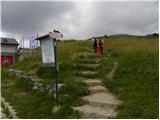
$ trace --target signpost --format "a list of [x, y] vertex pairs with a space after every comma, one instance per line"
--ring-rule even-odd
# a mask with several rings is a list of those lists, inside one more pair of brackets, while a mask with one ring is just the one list
[[58, 91], [58, 67], [57, 52], [57, 40], [58, 38], [62, 38], [63, 36], [63, 34], [58, 31], [54, 30], [53, 32], [49, 32], [49, 34], [36, 38], [38, 40], [40, 40], [40, 44], [42, 51], [42, 58], [44, 66], [49, 67], [55, 67], [55, 77], [56, 77], [55, 82], [55, 86], [56, 94], [55, 93], [56, 100], [56, 104], [58, 108], [59, 103], [57, 102], [59, 102]]
[[57, 105], [58, 108], [58, 97], [59, 99], [58, 94], [58, 69], [57, 56], [57, 38], [61, 38], [64, 36], [58, 31], [55, 30], [51, 33], [50, 34], [51, 38], [52, 36], [54, 48], [55, 62], [55, 74], [56, 78], [55, 82], [56, 94], [56, 99], [57, 103], [56, 101]]
[[53, 45], [53, 40], [52, 42], [51, 38], [48, 38], [40, 41], [42, 52], [42, 57], [43, 63], [45, 66], [46, 67], [54, 67], [55, 65], [55, 57]]

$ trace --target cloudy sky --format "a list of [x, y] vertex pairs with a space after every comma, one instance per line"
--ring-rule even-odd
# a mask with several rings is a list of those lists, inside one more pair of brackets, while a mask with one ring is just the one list
[[23, 36], [28, 40], [32, 35], [37, 34], [41, 35], [45, 34], [54, 29], [61, 31], [64, 35], [64, 39], [86, 39], [90, 37], [95, 36], [107, 34], [107, 35], [124, 33], [129, 34], [142, 35], [151, 33], [155, 32], [159, 33], [158, 24], [158, 1], [135, 1], [137, 2], [131, 1], [113, 1], [115, 2], [108, 1], [94, 2], [90, 0], [86, 2], [77, 2], [65, 1], [61, 2], [55, 1], [31, 1], [25, 2], [19, 1], [15, 2], [9, 1], [1, 2], [1, 25], [2, 31], [1, 36], [15, 37], [19, 40]]

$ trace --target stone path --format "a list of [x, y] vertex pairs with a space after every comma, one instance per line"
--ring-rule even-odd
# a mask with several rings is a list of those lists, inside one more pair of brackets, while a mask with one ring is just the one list
[[[52, 93], [53, 89], [54, 90], [56, 89], [51, 86], [52, 85], [46, 84], [44, 84], [39, 81], [46, 81], [37, 77], [36, 79], [34, 76], [33, 76], [23, 71], [14, 69], [8, 69], [8, 71], [11, 78], [13, 76], [11, 75], [16, 75], [18, 77], [26, 79], [28, 78], [29, 79], [32, 81], [32, 89], [37, 90], [43, 91], [46, 90], [50, 93]], [[58, 89], [59, 89], [66, 84], [59, 83], [58, 85]]]
[[6, 117], [6, 113], [5, 115], [3, 108], [1, 107], [0, 106], [1, 110], [1, 114], [0, 119], [9, 119]]
[[[86, 69], [79, 71], [79, 73], [77, 75], [82, 78], [83, 78], [82, 80], [87, 84], [90, 91], [90, 94], [87, 96], [82, 97], [81, 99], [85, 101], [88, 104], [81, 106], [73, 107], [74, 110], [77, 110], [82, 113], [82, 118], [97, 119], [115, 118], [117, 116], [118, 110], [117, 112], [117, 108], [121, 103], [121, 101], [117, 99], [117, 97], [113, 94], [106, 88], [103, 85], [100, 79], [98, 78], [97, 77], [97, 72], [100, 64], [97, 60], [95, 57], [95, 60], [92, 56], [92, 60], [89, 58], [84, 58], [86, 59], [77, 64], [81, 64], [81, 67], [84, 68], [89, 68], [88, 70]], [[93, 70], [90, 68], [88, 67], [95, 67], [96, 65], [97, 69], [96, 72], [93, 68]], [[113, 71], [110, 73], [112, 77], [113, 75]], [[114, 69], [116, 69], [115, 66]]]
[[[14, 119], [18, 119], [17, 114], [17, 113], [11, 104], [7, 102], [6, 101], [3, 97], [1, 97], [1, 101], [5, 108], [6, 109], [8, 110], [9, 114], [10, 117]], [[1, 119], [8, 119], [6, 114], [5, 114], [3, 109], [1, 105]]]

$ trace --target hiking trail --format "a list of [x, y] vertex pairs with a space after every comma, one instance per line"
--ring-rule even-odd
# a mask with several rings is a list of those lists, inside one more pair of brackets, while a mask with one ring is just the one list
[[[98, 59], [96, 54], [92, 54], [90, 53], [86, 55], [85, 56], [80, 62], [76, 64], [80, 67], [84, 69], [78, 71], [78, 77], [82, 78], [83, 82], [87, 85], [90, 91], [90, 94], [81, 98], [81, 99], [85, 101], [86, 103], [85, 105], [73, 107], [74, 110], [78, 110], [81, 114], [82, 112], [82, 118], [87, 118], [92, 119], [96, 118], [101, 119], [112, 118], [116, 118], [117, 114], [118, 113], [117, 108], [121, 103], [121, 101], [117, 99], [117, 97], [106, 88], [103, 86], [102, 81], [101, 79], [97, 78], [97, 73], [100, 67], [100, 63]], [[117, 65], [117, 62], [109, 73], [109, 80], [112, 77]]]

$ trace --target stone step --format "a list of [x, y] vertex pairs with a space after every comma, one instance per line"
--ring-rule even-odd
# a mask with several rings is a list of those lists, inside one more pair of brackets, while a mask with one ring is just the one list
[[92, 78], [96, 77], [97, 73], [98, 72], [87, 70], [82, 71], [78, 72], [78, 75], [82, 77], [88, 78]]
[[97, 60], [99, 59], [86, 59], [88, 60], [84, 59], [85, 60], [81, 59], [83, 60], [79, 60], [78, 63], [89, 64], [98, 64], [101, 63]]
[[2, 111], [1, 113], [1, 118], [0, 119], [8, 119], [4, 113]]
[[1, 105], [0, 108], [2, 113], [4, 111]]
[[82, 64], [76, 64], [77, 68], [81, 69], [85, 69], [88, 70], [86, 69], [91, 70], [97, 70], [100, 66], [100, 64], [84, 64], [80, 63]]
[[108, 92], [107, 93], [101, 92], [97, 92], [97, 93], [82, 97], [82, 99], [88, 103], [89, 105], [102, 107], [107, 108], [117, 108], [117, 106], [121, 104], [121, 101], [117, 99], [114, 95]]
[[80, 64], [83, 66], [95, 67], [99, 67], [100, 64], [96, 63], [96, 64], [89, 63], [87, 64]]
[[96, 72], [95, 71], [85, 70], [84, 71], [80, 71], [80, 73], [85, 74], [96, 74]]
[[90, 86], [89, 89], [93, 95], [93, 93], [102, 92], [107, 92], [109, 90], [104, 87], [99, 85], [97, 86]]
[[84, 82], [85, 83], [89, 86], [91, 86], [102, 85], [102, 84], [101, 80], [95, 79], [87, 79], [83, 80]]
[[74, 65], [78, 70], [84, 70], [97, 71], [97, 69], [100, 67], [96, 64], [81, 64], [83, 63], [80, 64], [78, 63]]
[[73, 109], [78, 111], [82, 113], [82, 118], [91, 119], [100, 119], [115, 118], [117, 114], [117, 113], [114, 109], [110, 109], [99, 107], [87, 105], [82, 106], [74, 107]]
[[76, 55], [75, 57], [81, 59], [85, 59], [90, 58], [94, 59], [92, 58], [97, 58], [97, 54], [88, 52], [84, 52], [86, 53], [81, 53]]

